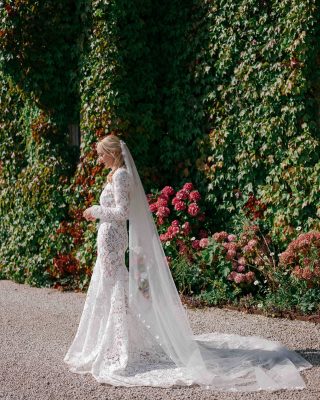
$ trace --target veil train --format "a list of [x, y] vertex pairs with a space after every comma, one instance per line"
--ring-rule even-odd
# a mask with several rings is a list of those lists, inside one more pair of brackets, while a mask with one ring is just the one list
[[195, 383], [207, 389], [222, 391], [247, 391], [289, 389], [304, 389], [306, 385], [299, 371], [313, 367], [310, 363], [297, 353], [286, 348], [280, 342], [268, 340], [257, 336], [245, 336], [215, 332], [199, 335], [194, 335], [189, 324], [187, 313], [182, 304], [170, 271], [154, 220], [150, 211], [145, 192], [132, 156], [125, 142], [121, 140], [121, 147], [126, 167], [131, 177], [129, 224], [129, 306], [169, 357], [182, 372], [180, 382], [186, 384]]

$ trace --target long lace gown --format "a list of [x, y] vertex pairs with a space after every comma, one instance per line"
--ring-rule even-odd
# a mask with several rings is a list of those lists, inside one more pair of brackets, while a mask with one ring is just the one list
[[[125, 262], [125, 252], [128, 246], [128, 239], [127, 222], [129, 211], [129, 176], [124, 166], [114, 172], [112, 183], [107, 183], [100, 196], [100, 206], [91, 206], [91, 213], [100, 220], [98, 227], [97, 242], [97, 259], [93, 271], [78, 329], [73, 341], [64, 358], [64, 362], [68, 364], [70, 372], [79, 373], [91, 373], [98, 382], [115, 385], [132, 386], [147, 384], [153, 382], [154, 385], [167, 387], [177, 382], [179, 371], [174, 369], [175, 365], [166, 355], [158, 343], [152, 339], [147, 328], [129, 308], [128, 299], [129, 275]], [[162, 369], [159, 375], [159, 365]]]
[[[64, 362], [68, 364], [70, 372], [79, 373], [91, 373], [98, 382], [119, 386], [148, 386], [171, 387], [175, 385], [190, 385], [194, 383], [187, 370], [179, 367], [168, 357], [157, 340], [150, 334], [149, 327], [139, 318], [139, 310], [134, 310], [129, 307], [128, 297], [129, 293], [129, 273], [125, 265], [125, 252], [128, 246], [127, 220], [129, 215], [130, 188], [129, 175], [125, 167], [116, 169], [111, 183], [107, 183], [100, 196], [100, 205], [91, 206], [91, 213], [99, 220], [97, 239], [98, 252], [79, 325], [73, 341], [64, 358]], [[225, 357], [235, 349], [248, 349], [253, 352], [257, 349], [262, 349], [257, 358], [264, 369], [257, 367], [250, 376], [239, 380], [243, 386], [224, 381], [223, 375], [217, 376], [216, 385], [217, 390], [244, 391], [259, 390], [268, 386], [268, 379], [270, 379], [270, 388], [304, 388], [305, 384], [298, 371], [313, 366], [298, 354], [287, 349], [279, 343], [254, 336], [250, 337], [229, 334], [212, 333], [194, 336], [201, 346], [212, 348], [212, 360], [221, 353]]]

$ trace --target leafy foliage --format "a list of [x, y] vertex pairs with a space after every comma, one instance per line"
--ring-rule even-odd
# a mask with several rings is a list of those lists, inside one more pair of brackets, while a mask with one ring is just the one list
[[58, 124], [78, 122], [79, 116], [79, 102], [80, 60], [84, 49], [87, 23], [89, 12], [88, 1], [84, 0], [73, 1], [59, 0], [40, 1], [32, 0], [23, 0], [19, 1], [5, 1], [3, 6], [0, 10], [1, 23], [0, 38], [0, 50], [1, 54], [0, 61], [2, 70], [12, 78], [22, 91], [32, 98], [34, 103], [49, 116], [53, 117]]
[[217, 1], [210, 2], [210, 9], [206, 21], [210, 33], [199, 65], [200, 83], [203, 79], [208, 89], [206, 100], [208, 115], [211, 124], [204, 167], [209, 181], [207, 199], [214, 208], [215, 215], [220, 228], [226, 227], [252, 193], [267, 206], [264, 216], [272, 221], [272, 231], [284, 241], [291, 239], [297, 226], [309, 229], [319, 227], [319, 107], [319, 1], [275, 1], [267, 2], [255, 0], [235, 2], [231, 0], [221, 3]]
[[[214, 232], [229, 231], [240, 238], [243, 233], [242, 211], [268, 235], [278, 254], [294, 239], [298, 228], [304, 233], [320, 228], [319, 133], [319, 23], [320, 9], [318, 0], [240, 0], [130, 1], [130, 8], [125, 0], [77, 0], [70, 2], [63, 0], [4, 0], [0, 9], [0, 139], [0, 211], [2, 219], [0, 230], [0, 276], [36, 285], [83, 289], [88, 284], [95, 255], [96, 226], [85, 221], [82, 215], [84, 209], [97, 201], [107, 171], [96, 164], [96, 142], [109, 132], [115, 132], [128, 143], [136, 162], [146, 191], [157, 197], [163, 186], [181, 187], [186, 180], [192, 181], [202, 195], [206, 230]], [[317, 309], [317, 287], [307, 287], [307, 282], [290, 275], [290, 299], [285, 299], [284, 281], [288, 278], [284, 267], [277, 271], [278, 259], [267, 254], [268, 262], [255, 269], [261, 285], [254, 285], [254, 281], [239, 282], [232, 263], [221, 246], [200, 233], [199, 223], [193, 230], [198, 237], [188, 242], [190, 259], [184, 257], [185, 243], [172, 242], [164, 248], [172, 259], [172, 272], [180, 292], [195, 294], [212, 305], [236, 300], [243, 295], [265, 296], [273, 304], [277, 302], [308, 311]], [[177, 202], [175, 210], [179, 224], [167, 221], [158, 228], [164, 240], [194, 216], [183, 214], [182, 204]], [[81, 131], [80, 160], [76, 151], [69, 146], [67, 128], [70, 123], [79, 123]], [[256, 267], [254, 256], [267, 251], [259, 238], [251, 237], [251, 264], [248, 269]], [[163, 204], [156, 209], [155, 223], [159, 222], [167, 212]], [[242, 257], [243, 246], [237, 242], [234, 263]], [[189, 212], [197, 214], [195, 204]]]
[[[0, 107], [0, 149], [1, 157], [0, 180], [0, 211], [2, 224], [0, 230], [0, 271], [1, 277], [8, 278], [38, 286], [43, 286], [53, 283], [48, 268], [61, 248], [70, 252], [70, 239], [66, 237], [54, 243], [52, 233], [58, 229], [61, 220], [69, 218], [67, 196], [70, 178], [74, 173], [74, 162], [77, 156], [77, 151], [69, 145], [68, 124], [77, 122], [79, 118], [79, 88], [81, 59], [80, 55], [85, 54], [85, 38], [88, 27], [89, 15], [85, 9], [86, 3], [81, 1], [72, 3], [60, 0], [44, 2], [27, 0], [23, 1], [5, 1], [0, 7], [0, 92], [1, 96]], [[76, 281], [75, 274], [71, 274], [68, 281]]]

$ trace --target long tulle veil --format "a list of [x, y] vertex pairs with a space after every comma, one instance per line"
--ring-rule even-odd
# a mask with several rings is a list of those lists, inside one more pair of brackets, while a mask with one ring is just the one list
[[235, 391], [274, 390], [285, 387], [299, 389], [305, 388], [305, 383], [298, 371], [313, 366], [296, 352], [288, 350], [278, 342], [267, 340], [257, 336], [247, 337], [236, 335], [229, 335], [218, 332], [200, 335], [194, 335], [189, 324], [187, 313], [182, 304], [170, 271], [154, 220], [150, 211], [145, 192], [132, 156], [125, 142], [121, 140], [121, 147], [126, 166], [131, 178], [129, 226], [129, 305], [136, 315], [149, 330], [151, 334], [165, 352], [183, 372], [181, 379], [186, 378], [208, 389], [227, 391]]

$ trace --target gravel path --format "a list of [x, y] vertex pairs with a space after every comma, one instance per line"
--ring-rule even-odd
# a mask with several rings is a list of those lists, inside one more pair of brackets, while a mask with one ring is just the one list
[[63, 358], [75, 334], [82, 310], [86, 293], [61, 292], [53, 289], [32, 287], [5, 280], [0, 280], [0, 399], [39, 400], [65, 400], [69, 399], [84, 400], [98, 399], [103, 400], [134, 399], [169, 400], [190, 399], [194, 400], [205, 399], [267, 399], [274, 400], [283, 399], [320, 400], [320, 326], [312, 322], [268, 318], [264, 316], [247, 314], [240, 312], [215, 308], [188, 310], [191, 325], [195, 334], [216, 331], [246, 335], [257, 335], [280, 341], [289, 348], [296, 350], [315, 366], [314, 368], [300, 372], [308, 384], [306, 390], [246, 393], [221, 393], [207, 392], [197, 387], [190, 388], [186, 387], [169, 389], [146, 387], [127, 388], [115, 387], [97, 383], [90, 374], [80, 375], [71, 373], [63, 362]]

